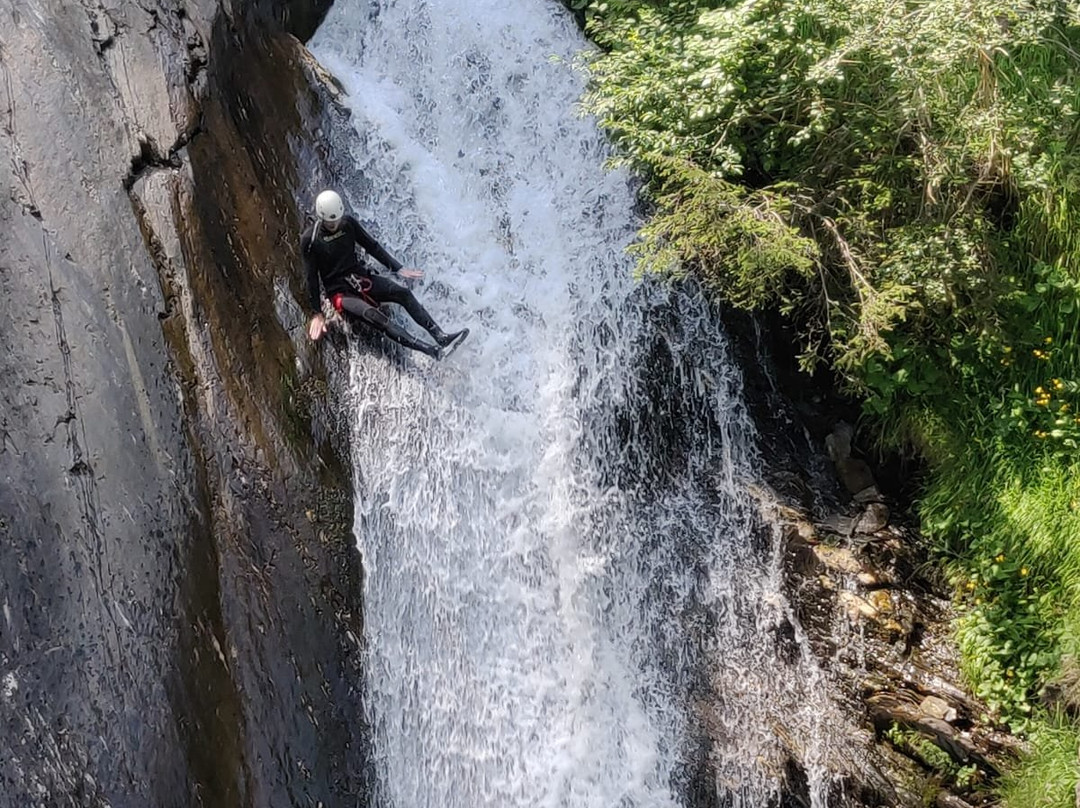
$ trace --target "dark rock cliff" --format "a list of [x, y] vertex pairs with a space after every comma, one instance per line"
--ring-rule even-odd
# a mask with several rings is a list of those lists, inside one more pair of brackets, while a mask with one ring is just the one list
[[366, 764], [359, 671], [360, 567], [351, 536], [351, 475], [333, 448], [334, 427], [318, 389], [324, 374], [303, 336], [295, 246], [298, 206], [323, 168], [309, 145], [324, 113], [300, 39], [309, 36], [329, 4], [324, 0], [268, 0], [246, 3], [211, 0], [0, 0], [0, 630], [0, 806], [355, 806]]

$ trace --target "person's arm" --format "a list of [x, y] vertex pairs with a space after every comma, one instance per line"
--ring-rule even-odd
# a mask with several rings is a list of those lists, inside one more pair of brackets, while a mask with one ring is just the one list
[[312, 253], [312, 244], [314, 236], [314, 227], [304, 233], [301, 237], [300, 245], [301, 253], [307, 276], [307, 284], [309, 303], [314, 313], [308, 327], [308, 332], [311, 339], [317, 341], [325, 333], [326, 327], [325, 319], [321, 310], [321, 297], [320, 278], [317, 264]]
[[371, 236], [353, 216], [346, 216], [345, 225], [349, 228], [357, 243], [370, 255], [393, 272], [396, 273], [403, 268], [403, 264], [391, 255], [375, 238]]
[[312, 311], [317, 314], [321, 312], [321, 299], [320, 278], [317, 264], [312, 252], [314, 231], [309, 228], [301, 237], [300, 246], [303, 262], [306, 270], [308, 299]]

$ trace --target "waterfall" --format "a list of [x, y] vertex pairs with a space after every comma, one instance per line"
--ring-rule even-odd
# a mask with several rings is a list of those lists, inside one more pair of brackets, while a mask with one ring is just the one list
[[764, 806], [777, 796], [780, 778], [765, 762], [777, 746], [769, 716], [807, 710], [810, 669], [801, 646], [785, 661], [775, 638], [788, 613], [779, 591], [775, 542], [745, 490], [758, 461], [738, 375], [713, 312], [691, 291], [635, 281], [625, 250], [636, 232], [632, 178], [604, 166], [609, 151], [594, 122], [575, 114], [585, 78], [570, 64], [585, 44], [566, 9], [551, 0], [338, 0], [310, 48], [343, 85], [352, 115], [349, 181], [340, 189], [353, 210], [404, 264], [426, 270], [416, 294], [445, 329], [468, 325], [473, 333], [456, 355], [438, 364], [419, 354], [354, 345], [349, 361], [357, 539], [365, 563], [366, 685], [375, 773], [368, 804], [398, 808], [681, 806], [688, 804], [688, 785], [707, 771], [723, 804]]

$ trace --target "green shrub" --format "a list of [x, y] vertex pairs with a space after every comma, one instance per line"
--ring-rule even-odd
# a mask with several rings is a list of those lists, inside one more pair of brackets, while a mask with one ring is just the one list
[[[720, 296], [743, 307], [775, 303], [778, 287], [757, 280], [763, 263], [770, 279], [788, 279], [779, 295], [804, 329], [808, 363], [826, 356], [855, 389], [872, 394], [879, 410], [895, 403], [897, 377], [918, 395], [924, 384], [991, 366], [990, 382], [999, 383], [1001, 337], [1022, 324], [1015, 338], [1025, 342], [1041, 314], [1076, 313], [1077, 177], [1076, 137], [1080, 111], [1080, 30], [1057, 2], [968, 2], [940, 0], [914, 5], [898, 0], [653, 3], [609, 0], [590, 4], [588, 30], [602, 48], [590, 61], [592, 85], [583, 105], [607, 127], [623, 158], [649, 177], [660, 220], [644, 231], [640, 251], [643, 269], [668, 268], [674, 258], [708, 280]], [[1055, 334], [1063, 323], [1046, 316], [1047, 333]], [[1044, 267], [1053, 267], [1053, 283], [1037, 280]], [[702, 231], [711, 211], [718, 228]], [[730, 251], [716, 248], [730, 237]]]
[[[804, 367], [827, 361], [844, 389], [862, 398], [866, 420], [883, 447], [920, 453], [930, 470], [919, 506], [925, 533], [951, 573], [963, 612], [956, 628], [966, 674], [995, 717], [1034, 732], [1040, 691], [1064, 654], [1080, 651], [1080, 181], [1080, 10], [1055, 0], [678, 0], [594, 0], [584, 5], [588, 32], [600, 48], [587, 58], [592, 82], [582, 104], [611, 134], [620, 158], [645, 176], [655, 215], [634, 247], [642, 272], [695, 273], [718, 298], [742, 308], [779, 307], [799, 330]], [[1059, 729], [1045, 729], [1050, 749]], [[1019, 795], [1023, 772], [1009, 786]]]

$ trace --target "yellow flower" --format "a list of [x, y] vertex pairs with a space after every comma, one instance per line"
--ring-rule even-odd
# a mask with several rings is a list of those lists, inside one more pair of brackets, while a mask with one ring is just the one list
[[1019, 573], [1022, 577], [1026, 577], [1029, 573], [1029, 571], [1027, 567], [1022, 567], [1020, 568]]
[[1070, 407], [1068, 403], [1064, 403], [1059, 409], [1059, 413], [1065, 413], [1069, 411]]
[[974, 590], [976, 584], [974, 580], [969, 580], [966, 585], [966, 587], [969, 591]]
[[1055, 389], [1059, 390], [1063, 389], [1064, 385], [1060, 379], [1054, 378], [1056, 379], [1052, 379], [1052, 384]]
[[1006, 346], [1003, 348], [1003, 352], [1007, 354], [1012, 352], [1012, 350], [1013, 350], [1011, 346]]
[[1052, 337], [1048, 336], [1044, 338], [1044, 342], [1047, 346], [1048, 345], [1052, 344]]
[[1041, 395], [1045, 392], [1043, 387], [1040, 386], [1035, 388], [1035, 393]]

